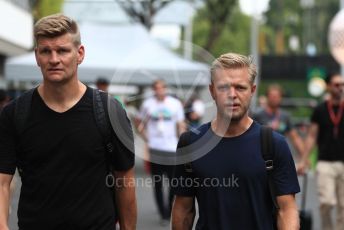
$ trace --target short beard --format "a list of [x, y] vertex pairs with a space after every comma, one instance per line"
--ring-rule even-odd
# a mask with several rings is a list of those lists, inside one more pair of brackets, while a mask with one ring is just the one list
[[245, 115], [246, 114], [245, 112], [236, 116], [233, 117], [233, 114], [227, 115], [229, 114], [225, 112], [223, 113], [222, 114], [222, 118], [228, 122], [231, 123], [231, 122], [235, 123], [239, 123]]

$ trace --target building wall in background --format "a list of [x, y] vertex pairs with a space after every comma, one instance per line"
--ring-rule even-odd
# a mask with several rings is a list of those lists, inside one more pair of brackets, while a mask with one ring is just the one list
[[11, 3], [16, 6], [28, 12], [30, 11], [30, 7], [29, 2], [28, 0], [4, 0]]
[[30, 12], [29, 7], [28, 1], [24, 0], [0, 0], [0, 63], [0, 87], [2, 87], [3, 76], [4, 72], [4, 62], [6, 58], [23, 54], [32, 49], [33, 45], [33, 18]]

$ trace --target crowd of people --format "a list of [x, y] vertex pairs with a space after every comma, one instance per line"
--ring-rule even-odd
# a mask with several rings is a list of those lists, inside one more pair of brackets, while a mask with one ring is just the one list
[[[166, 81], [158, 79], [152, 83], [153, 95], [144, 100], [133, 122], [135, 127], [147, 146], [146, 162], [152, 177], [165, 175], [176, 183], [170, 185], [166, 203], [162, 180], [154, 180], [154, 194], [162, 225], [170, 224], [173, 230], [192, 229], [196, 214], [196, 200], [198, 205], [198, 218], [195, 229], [291, 229], [299, 229], [300, 223], [295, 196], [300, 190], [297, 173], [304, 174], [309, 166], [309, 155], [314, 146], [318, 145], [319, 159], [316, 170], [322, 230], [344, 229], [344, 104], [343, 99], [344, 79], [339, 73], [330, 73], [326, 79], [328, 99], [315, 108], [311, 117], [309, 130], [305, 139], [301, 138], [292, 124], [290, 115], [281, 108], [283, 89], [277, 84], [270, 85], [266, 91], [266, 105], [252, 115], [249, 111], [251, 100], [257, 89], [255, 82], [258, 69], [249, 57], [234, 53], [224, 53], [211, 64], [209, 92], [216, 106], [216, 116], [209, 122], [201, 123], [206, 108], [197, 95], [193, 95], [183, 103], [175, 97], [168, 95]], [[78, 79], [78, 67], [86, 57], [77, 23], [72, 19], [60, 13], [41, 18], [34, 26], [35, 50], [36, 62], [42, 73], [42, 81], [38, 86], [10, 102], [5, 92], [0, 91], [1, 106], [0, 129], [0, 230], [9, 230], [8, 223], [12, 180], [17, 169], [22, 182], [18, 211], [18, 229], [66, 229], [82, 229], [113, 230], [117, 225], [122, 229], [136, 230], [137, 214], [137, 204], [135, 192], [135, 183], [127, 183], [134, 180], [134, 137], [132, 128], [123, 104], [107, 93], [110, 81], [101, 77], [96, 81], [97, 90], [87, 86]], [[274, 158], [267, 160], [263, 156], [263, 124], [271, 128], [270, 145]], [[286, 137], [290, 139], [301, 159], [296, 168]], [[208, 144], [207, 139], [219, 141], [205, 154], [199, 157], [198, 151]], [[124, 141], [118, 134], [118, 126], [112, 124], [119, 121], [126, 136]], [[110, 174], [116, 181], [112, 187], [104, 181]], [[335, 206], [337, 211], [336, 223], [332, 223], [331, 211]], [[182, 163], [179, 158], [185, 157], [185, 151], [190, 157]], [[115, 116], [108, 116], [112, 110]], [[210, 184], [214, 180], [221, 183]]]

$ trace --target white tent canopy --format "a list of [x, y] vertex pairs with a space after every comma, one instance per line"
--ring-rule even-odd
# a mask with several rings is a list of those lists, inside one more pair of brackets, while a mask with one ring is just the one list
[[[204, 85], [208, 84], [209, 78], [209, 67], [204, 64], [184, 59], [154, 41], [142, 26], [138, 24], [115, 25], [86, 22], [79, 22], [80, 27], [82, 42], [85, 46], [86, 54], [84, 61], [79, 67], [79, 79], [86, 83], [94, 82], [96, 78], [100, 76], [108, 78], [114, 84], [128, 84], [145, 85], [150, 84], [154, 79], [161, 78], [166, 80], [169, 84], [178, 85]], [[35, 61], [34, 52], [25, 55], [13, 58], [7, 60], [5, 67], [5, 76], [7, 80], [39, 82], [41, 78], [40, 70], [37, 66]]]
[[68, 16], [79, 22], [95, 22], [105, 24], [103, 23], [122, 24], [128, 24], [133, 21], [125, 12], [117, 1], [111, 0], [67, 0], [69, 1], [64, 1], [63, 6], [63, 13]]

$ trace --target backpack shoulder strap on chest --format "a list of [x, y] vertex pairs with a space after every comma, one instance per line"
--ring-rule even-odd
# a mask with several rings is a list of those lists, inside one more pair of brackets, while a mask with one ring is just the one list
[[97, 127], [99, 130], [106, 146], [107, 152], [111, 153], [112, 152], [114, 147], [111, 141], [111, 133], [112, 135], [111, 128], [111, 124], [109, 120], [107, 109], [108, 101], [108, 95], [106, 92], [102, 92], [96, 89], [93, 89], [93, 107], [94, 115]]
[[15, 113], [14, 117], [16, 129], [18, 134], [20, 135], [23, 131], [25, 127], [25, 123], [29, 115], [29, 114], [31, 107], [32, 97], [33, 93], [36, 88], [33, 88], [28, 91], [24, 92], [21, 96], [16, 99], [15, 106]]
[[276, 195], [276, 191], [274, 182], [273, 177], [274, 164], [275, 152], [272, 129], [270, 127], [262, 125], [261, 128], [260, 136], [261, 144], [261, 153], [264, 160], [267, 173], [268, 183], [270, 193], [274, 207], [277, 209], [279, 208], [277, 201]]

